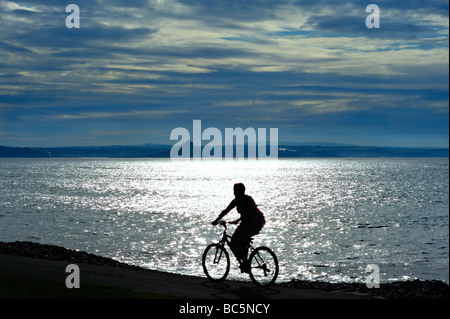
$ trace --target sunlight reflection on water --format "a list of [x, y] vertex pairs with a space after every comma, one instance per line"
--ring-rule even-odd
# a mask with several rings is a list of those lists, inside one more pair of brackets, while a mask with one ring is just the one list
[[[92, 160], [38, 160], [0, 161], [0, 175], [16, 177], [1, 179], [0, 240], [6, 241], [38, 239], [38, 241], [87, 251], [153, 269], [202, 276], [200, 259], [206, 244], [218, 240], [221, 235], [220, 227], [213, 227], [209, 224], [233, 198], [233, 183], [242, 182], [266, 216], [267, 224], [254, 243], [272, 247], [280, 259], [280, 281], [295, 278], [331, 281], [364, 281], [366, 264], [378, 264], [386, 281], [406, 278], [439, 279], [448, 281], [448, 159], [299, 159], [272, 161], [210, 161], [172, 162], [168, 160]], [[230, 277], [246, 279], [234, 269]], [[231, 213], [229, 219], [237, 218], [237, 213]]]

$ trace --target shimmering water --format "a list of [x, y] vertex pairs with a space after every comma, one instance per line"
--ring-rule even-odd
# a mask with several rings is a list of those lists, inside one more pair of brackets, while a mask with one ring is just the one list
[[[232, 186], [236, 182], [242, 182], [266, 216], [267, 225], [254, 242], [273, 248], [280, 261], [280, 282], [294, 278], [335, 282], [365, 281], [367, 264], [379, 265], [381, 282], [412, 279], [436, 279], [448, 282], [449, 270], [449, 174], [448, 159], [281, 159], [277, 161], [213, 161], [173, 162], [169, 160], [143, 159], [122, 160], [118, 159], [0, 159], [0, 241], [32, 241], [86, 251], [148, 268], [185, 274], [202, 275], [201, 256], [206, 244], [219, 239], [222, 230], [209, 224], [233, 198]], [[247, 278], [232, 270], [230, 276], [234, 278]], [[229, 219], [237, 217], [237, 213], [233, 212]]]

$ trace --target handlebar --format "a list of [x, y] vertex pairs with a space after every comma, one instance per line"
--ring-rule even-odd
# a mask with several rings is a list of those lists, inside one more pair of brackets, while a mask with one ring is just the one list
[[213, 223], [213, 225], [218, 225], [223, 226], [226, 230], [227, 228], [227, 224], [237, 224], [237, 221], [232, 222], [228, 222], [228, 221], [221, 219], [223, 220], [219, 220], [217, 223]]
[[220, 220], [219, 223], [219, 225], [223, 226], [226, 230], [227, 227], [227, 224], [228, 222], [224, 220]]
[[218, 225], [223, 226], [226, 230], [227, 228], [227, 224], [229, 223], [225, 220], [220, 220], [215, 224], [212, 225]]

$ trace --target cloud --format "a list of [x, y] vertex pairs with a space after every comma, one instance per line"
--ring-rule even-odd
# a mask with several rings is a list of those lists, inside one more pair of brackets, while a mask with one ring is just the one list
[[[81, 11], [81, 29], [65, 28], [65, 2], [50, 0], [0, 2], [0, 29], [9, 31], [0, 34], [0, 113], [1, 131], [9, 134], [8, 138], [28, 136], [67, 132], [82, 130], [85, 137], [98, 122], [104, 125], [97, 130], [113, 132], [116, 125], [131, 125], [132, 129], [120, 126], [120, 131], [142, 131], [151, 123], [158, 126], [160, 134], [198, 118], [220, 127], [233, 127], [236, 122], [245, 125], [279, 125], [281, 135], [316, 134], [322, 128], [334, 136], [343, 131], [354, 137], [350, 129], [352, 121], [358, 120], [358, 128], [373, 125], [373, 119], [384, 119], [387, 130], [400, 123], [401, 113], [413, 110], [408, 120], [425, 132], [431, 129], [438, 115], [448, 114], [448, 1], [378, 1], [381, 11], [381, 29], [366, 29], [365, 22], [367, 1], [316, 1], [290, 0], [278, 1], [164, 0], [114, 1], [84, 0], [77, 1]], [[444, 122], [437, 121], [441, 132], [449, 131]], [[375, 126], [382, 129], [382, 120]]]
[[149, 110], [145, 111], [139, 111], [117, 112], [86, 112], [74, 114], [60, 114], [48, 116], [44, 116], [39, 119], [46, 121], [51, 120], [82, 120], [89, 119], [96, 120], [101, 119], [105, 120], [110, 119], [131, 119], [135, 118], [142, 119], [155, 119], [162, 118], [178, 114], [185, 113], [185, 111], [175, 111], [153, 110]]
[[108, 46], [116, 44], [123, 45], [141, 39], [146, 38], [156, 31], [145, 27], [137, 28], [126, 28], [118, 26], [107, 26], [99, 24], [88, 27], [84, 27], [76, 30], [58, 27], [54, 27], [43, 29], [38, 32], [32, 34], [26, 33], [15, 35], [15, 40], [23, 43], [26, 47], [30, 46], [39, 48], [41, 47], [60, 48], [75, 48], [98, 47], [105, 43]]

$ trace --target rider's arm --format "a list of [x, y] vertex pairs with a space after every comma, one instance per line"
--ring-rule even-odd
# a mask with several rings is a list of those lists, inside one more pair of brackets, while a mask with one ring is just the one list
[[238, 224], [241, 220], [242, 218], [241, 217], [236, 220], [228, 223], [231, 224]]
[[213, 225], [217, 225], [218, 222], [226, 215], [236, 206], [234, 199], [228, 206], [226, 209], [222, 211], [216, 219], [212, 223]]

